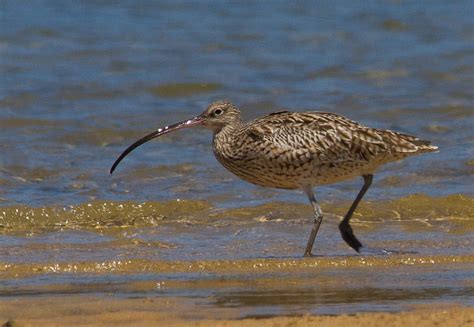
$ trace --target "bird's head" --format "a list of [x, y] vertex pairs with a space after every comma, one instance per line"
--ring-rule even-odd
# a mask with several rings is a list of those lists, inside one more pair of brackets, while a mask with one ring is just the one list
[[110, 173], [112, 173], [120, 162], [132, 151], [139, 146], [153, 139], [168, 133], [182, 128], [200, 126], [210, 129], [215, 133], [218, 133], [221, 129], [227, 125], [239, 124], [241, 120], [241, 114], [239, 109], [231, 103], [227, 101], [216, 101], [209, 105], [204, 112], [197, 116], [190, 119], [166, 126], [158, 129], [142, 138], [131, 145], [120, 155], [111, 168]]
[[199, 116], [203, 121], [202, 125], [207, 128], [213, 130], [215, 134], [220, 131], [226, 125], [239, 123], [241, 120], [241, 113], [239, 109], [233, 104], [229, 102], [225, 101], [216, 101], [209, 105], [205, 111]]

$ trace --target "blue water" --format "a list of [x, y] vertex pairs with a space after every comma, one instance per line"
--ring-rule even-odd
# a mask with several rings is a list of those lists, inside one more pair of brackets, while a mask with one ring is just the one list
[[[471, 126], [473, 122], [473, 5], [472, 1], [416, 3], [392, 2], [307, 2], [290, 3], [275, 1], [252, 3], [149, 1], [124, 1], [119, 4], [112, 1], [36, 1], [32, 2], [2, 1], [0, 5], [0, 117], [1, 121], [0, 201], [6, 205], [17, 204], [39, 205], [80, 203], [95, 198], [145, 200], [149, 199], [192, 198], [213, 199], [218, 194], [227, 194], [230, 199], [251, 203], [253, 197], [242, 194], [265, 192], [272, 198], [298, 201], [300, 194], [260, 189], [237, 180], [214, 161], [209, 145], [211, 136], [207, 132], [187, 130], [142, 148], [127, 159], [116, 176], [110, 177], [106, 172], [118, 154], [136, 138], [158, 127], [199, 113], [214, 99], [227, 98], [239, 105], [248, 118], [283, 109], [300, 110], [326, 110], [343, 114], [370, 126], [393, 129], [430, 139], [441, 148], [440, 154], [410, 159], [376, 175], [375, 191], [367, 196], [395, 197], [418, 192], [439, 195], [473, 192], [466, 179], [472, 176], [473, 136]], [[213, 91], [171, 96], [159, 95], [149, 89], [176, 83], [216, 83], [219, 87]], [[191, 164], [190, 172], [165, 175], [148, 175], [146, 179], [126, 178], [134, 171], [160, 165], [171, 167], [180, 163]], [[359, 180], [347, 186], [332, 186], [321, 190], [322, 197], [345, 198], [361, 185]], [[392, 176], [409, 181], [400, 185], [378, 185], [377, 181]], [[175, 185], [184, 185], [183, 189], [173, 190]], [[130, 190], [124, 197], [122, 189]]]

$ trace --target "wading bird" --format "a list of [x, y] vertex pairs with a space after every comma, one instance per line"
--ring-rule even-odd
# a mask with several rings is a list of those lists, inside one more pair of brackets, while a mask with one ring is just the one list
[[312, 248], [323, 217], [322, 211], [313, 193], [313, 188], [318, 185], [331, 184], [359, 176], [363, 177], [364, 183], [352, 205], [339, 225], [340, 232], [346, 243], [359, 253], [362, 243], [355, 237], [349, 222], [354, 211], [372, 183], [373, 175], [379, 166], [414, 155], [430, 152], [435, 152], [439, 149], [428, 141], [402, 133], [366, 127], [356, 122], [334, 113], [318, 112], [295, 112], [283, 111], [269, 114], [249, 122], [243, 122], [240, 110], [230, 102], [218, 101], [208, 106], [204, 112], [191, 119], [160, 128], [129, 146], [116, 160], [110, 171], [111, 174], [126, 155], [137, 147], [152, 139], [182, 128], [200, 126], [213, 130], [213, 151], [218, 161], [231, 172], [246, 181], [260, 186], [284, 189], [300, 189], [306, 193], [314, 211], [314, 222], [303, 256], [312, 256]]

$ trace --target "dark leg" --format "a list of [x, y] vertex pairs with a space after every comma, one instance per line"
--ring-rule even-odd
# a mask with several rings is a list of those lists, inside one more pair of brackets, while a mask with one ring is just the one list
[[306, 249], [304, 255], [304, 257], [311, 257], [312, 255], [312, 248], [320, 226], [323, 218], [322, 211], [316, 200], [314, 196], [314, 194], [311, 188], [307, 188], [305, 189], [304, 189], [313, 208], [314, 214], [314, 221], [312, 230], [309, 238], [307, 244]]
[[362, 246], [359, 240], [354, 236], [353, 231], [349, 223], [351, 217], [353, 213], [356, 209], [359, 203], [369, 188], [371, 184], [373, 179], [373, 174], [363, 175], [364, 180], [364, 184], [350, 208], [349, 210], [340, 224], [339, 227], [342, 237], [348, 245], [358, 252]]

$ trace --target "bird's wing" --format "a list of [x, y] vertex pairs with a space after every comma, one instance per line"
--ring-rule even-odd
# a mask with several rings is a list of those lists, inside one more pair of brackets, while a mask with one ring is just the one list
[[383, 137], [378, 130], [366, 127], [337, 114], [318, 112], [304, 112], [300, 113], [290, 112], [279, 112], [254, 120], [241, 131], [263, 147], [269, 148], [276, 157], [284, 154], [291, 158], [306, 158], [311, 160], [316, 159], [321, 163], [332, 163], [352, 161], [361, 161], [366, 162], [383, 152], [389, 151]]

